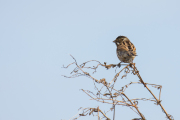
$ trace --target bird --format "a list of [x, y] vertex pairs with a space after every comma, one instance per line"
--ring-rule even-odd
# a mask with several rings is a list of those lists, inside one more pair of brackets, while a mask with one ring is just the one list
[[137, 56], [136, 51], [136, 49], [132, 42], [125, 36], [119, 36], [115, 39], [117, 40], [112, 41], [116, 44], [117, 47], [116, 52], [118, 58], [121, 62], [119, 64], [122, 62], [127, 63], [133, 63], [134, 58]]

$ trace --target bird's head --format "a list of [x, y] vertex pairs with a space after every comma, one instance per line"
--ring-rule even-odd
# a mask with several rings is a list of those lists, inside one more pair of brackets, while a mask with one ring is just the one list
[[129, 40], [126, 36], [119, 36], [116, 38], [117, 39], [113, 41], [117, 46], [124, 41]]

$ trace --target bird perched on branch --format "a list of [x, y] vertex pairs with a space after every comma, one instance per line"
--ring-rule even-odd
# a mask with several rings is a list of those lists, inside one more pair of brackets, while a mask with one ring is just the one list
[[117, 51], [116, 49], [117, 56], [121, 62], [128, 63], [132, 63], [134, 58], [138, 55], [136, 55], [136, 49], [132, 42], [125, 36], [119, 36], [115, 39], [117, 40], [112, 41], [116, 44], [117, 48]]

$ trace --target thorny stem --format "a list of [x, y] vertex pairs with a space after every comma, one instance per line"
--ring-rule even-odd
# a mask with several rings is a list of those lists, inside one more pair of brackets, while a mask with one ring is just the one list
[[110, 120], [110, 118], [108, 118], [99, 108], [99, 110], [104, 116], [105, 117], [108, 119], [106, 120]]
[[[114, 120], [115, 120], [115, 105], [113, 105], [114, 110], [113, 119]], [[114, 104], [114, 101], [113, 102]]]
[[99, 105], [97, 109], [98, 109], [98, 120], [100, 120], [99, 113]]
[[132, 67], [135, 72], [136, 76], [137, 75], [140, 80], [140, 82], [145, 86], [143, 87], [147, 87], [146, 88], [151, 94], [154, 98], [155, 100], [156, 98], [157, 105], [160, 105], [164, 113], [165, 113], [169, 120], [172, 120], [170, 116], [169, 114], [168, 116], [168, 114], [164, 108], [161, 103], [160, 99], [159, 97], [159, 101], [156, 97], [147, 86], [146, 83], [145, 84], [141, 77], [139, 73], [139, 72], [135, 66], [135, 64], [132, 64]]
[[[141, 77], [139, 73], [139, 72], [135, 66], [135, 63], [131, 63], [125, 66], [120, 72], [116, 74], [112, 81], [108, 84], [107, 83], [104, 78], [103, 82], [102, 80], [98, 80], [94, 78], [88, 73], [82, 70], [83, 68], [87, 68], [94, 69], [95, 71], [92, 73], [96, 72], [96, 70], [100, 64], [101, 67], [102, 66], [103, 66], [108, 69], [111, 68], [113, 68], [120, 65], [116, 64], [118, 65], [114, 64], [106, 65], [106, 63], [102, 64], [98, 61], [94, 60], [88, 61], [84, 63], [79, 66], [77, 63], [75, 58], [71, 55], [71, 57], [76, 61], [70, 64], [66, 67], [63, 68], [68, 68], [70, 65], [75, 64], [76, 64], [77, 68], [84, 73], [85, 77], [86, 76], [91, 78], [96, 81], [95, 82], [104, 84], [109, 92], [110, 96], [112, 99], [113, 103], [109, 103], [110, 104], [113, 104], [114, 113], [113, 118], [113, 120], [115, 119], [115, 104], [117, 104], [113, 99], [112, 93], [112, 89], [118, 91], [116, 92], [120, 92], [113, 88], [116, 81], [119, 75], [124, 69], [128, 69], [128, 71], [130, 71], [129, 68], [129, 67], [133, 68], [133, 74], [139, 76], [137, 77], [141, 80], [139, 80], [144, 86], [149, 91], [156, 101], [158, 106], [159, 105], [160, 105], [163, 111], [166, 115], [169, 120], [173, 120], [171, 119], [171, 115], [168, 115], [168, 114], [164, 108], [161, 103], [160, 97], [161, 93], [161, 87], [160, 90], [159, 101], [156, 97], [147, 86], [147, 83], [144, 83], [144, 82]], [[131, 104], [131, 105], [127, 103], [124, 103], [128, 106], [130, 106], [135, 107], [135, 108], [140, 116], [141, 116], [142, 120], [145, 120], [145, 118], [140, 112], [138, 108], [136, 103], [133, 103], [123, 92], [119, 93], [126, 97]], [[96, 67], [92, 66], [94, 67], [84, 67], [86, 63], [91, 62], [91, 61], [95, 61], [99, 63]], [[96, 108], [98, 109], [98, 120], [100, 119], [99, 116], [99, 112], [101, 112], [104, 116], [105, 118], [106, 116], [107, 120], [111, 120], [98, 108], [100, 107]], [[78, 76], [82, 75], [84, 74], [78, 73], [77, 74], [76, 68], [70, 73], [74, 73], [73, 72]], [[97, 99], [94, 98], [83, 90], [86, 94], [87, 94], [92, 98], [95, 100]], [[114, 82], [112, 86], [113, 87], [110, 87], [110, 86], [112, 82]], [[108, 103], [109, 102], [104, 102], [104, 100], [102, 102], [104, 103]], [[109, 89], [109, 88], [111, 88], [111, 92]], [[73, 76], [72, 77], [68, 77], [68, 78], [72, 78]], [[128, 72], [126, 72], [126, 73], [130, 73]], [[124, 77], [123, 75], [122, 78]], [[122, 63], [121, 65], [123, 65]], [[65, 75], [64, 77], [66, 77]]]
[[135, 108], [139, 114], [141, 116], [142, 120], [145, 120], [145, 118], [139, 110], [137, 106], [136, 107], [136, 103], [135, 106], [130, 99], [123, 93], [120, 93], [125, 96], [128, 100]]

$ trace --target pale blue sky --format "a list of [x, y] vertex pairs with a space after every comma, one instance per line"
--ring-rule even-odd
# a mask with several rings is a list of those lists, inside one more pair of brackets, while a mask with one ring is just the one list
[[[138, 69], [145, 82], [149, 83], [162, 85], [162, 104], [168, 113], [172, 115], [176, 120], [180, 119], [179, 112], [179, 107], [178, 103], [180, 99], [180, 81], [179, 71], [180, 65], [180, 52], [179, 48], [180, 42], [180, 0], [174, 0], [105, 0], [29, 0], [1, 0], [0, 3], [0, 97], [0, 120], [68, 120], [77, 113], [80, 107], [93, 107], [102, 106], [102, 104], [94, 101], [90, 101], [88, 96], [79, 89], [85, 89], [94, 91], [93, 81], [85, 77], [70, 79], [65, 78], [60, 75], [68, 75], [73, 68], [66, 69], [62, 69], [63, 64], [67, 65], [73, 61], [69, 54], [72, 54], [77, 60], [80, 63], [90, 60], [98, 60], [101, 62], [113, 63], [115, 64], [119, 62], [116, 53], [116, 46], [112, 42], [118, 35], [124, 35], [128, 37], [136, 47], [138, 56], [134, 60]], [[165, 116], [160, 107], [153, 104], [153, 102], [139, 102], [140, 110], [148, 120], [165, 120]], [[129, 120], [138, 117], [140, 117], [127, 107], [118, 106], [116, 112], [116, 120]], [[134, 85], [128, 89], [127, 93], [130, 98], [144, 97], [151, 98], [150, 94], [144, 88], [142, 85]], [[110, 81], [115, 74], [113, 69], [107, 71], [100, 68], [95, 75], [98, 79], [105, 78]], [[131, 75], [124, 79], [118, 79], [117, 87], [121, 87], [126, 83], [138, 81], [137, 77]], [[78, 120], [91, 120], [98, 118], [87, 117], [83, 117]], [[111, 106], [103, 104], [104, 112]], [[151, 88], [157, 96], [159, 92], [153, 88]], [[108, 114], [111, 119], [113, 114]]]

